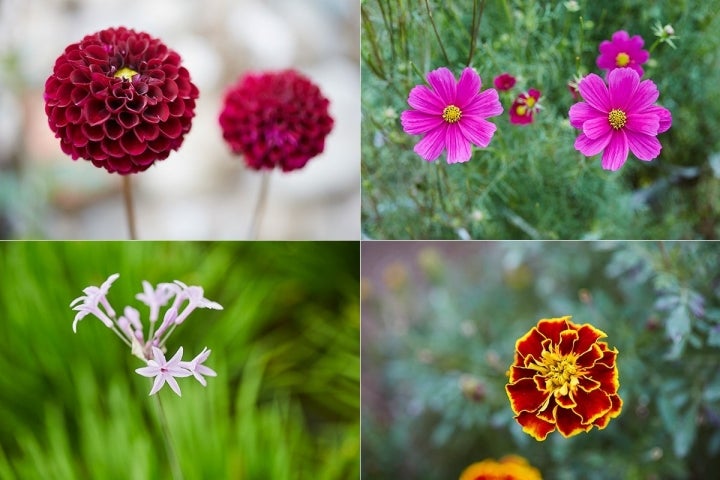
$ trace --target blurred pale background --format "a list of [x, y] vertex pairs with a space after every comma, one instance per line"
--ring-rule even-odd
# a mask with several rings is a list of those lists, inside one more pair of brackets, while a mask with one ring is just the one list
[[232, 155], [223, 140], [217, 122], [225, 88], [243, 72], [294, 67], [316, 82], [331, 102], [330, 111], [336, 125], [327, 140], [325, 151], [296, 173], [272, 173], [267, 207], [260, 232], [260, 239], [360, 239], [360, 177], [359, 130], [360, 126], [359, 29], [359, 3], [351, 0], [120, 0], [0, 0], [0, 238], [128, 239], [119, 176], [110, 175], [82, 159], [74, 162], [62, 152], [47, 124], [42, 96], [44, 83], [62, 50], [86, 35], [111, 26], [124, 26], [148, 32], [179, 53], [201, 92], [192, 128], [180, 150], [145, 172], [133, 176], [139, 238], [144, 239], [245, 239], [260, 184], [260, 174], [246, 169], [241, 159]]

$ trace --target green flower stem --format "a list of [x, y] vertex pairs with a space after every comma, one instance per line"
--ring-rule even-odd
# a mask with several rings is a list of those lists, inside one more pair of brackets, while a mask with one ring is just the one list
[[171, 436], [167, 419], [160, 396], [158, 391], [158, 393], [154, 395], [158, 409], [159, 415], [158, 413], [164, 441], [172, 474], [173, 480], [183, 480], [183, 475], [180, 466], [178, 458], [172, 444]]
[[425, 4], [431, 24], [439, 44], [445, 60], [447, 66], [451, 65], [450, 64], [449, 58], [443, 44], [442, 40], [435, 23], [429, 4], [428, 0], [425, 0]]

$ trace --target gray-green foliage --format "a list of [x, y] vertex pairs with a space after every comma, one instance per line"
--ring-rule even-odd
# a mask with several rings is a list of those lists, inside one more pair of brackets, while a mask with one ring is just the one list
[[[362, 87], [363, 233], [370, 238], [527, 238], [531, 239], [636, 238], [717, 238], [720, 215], [718, 168], [713, 166], [712, 155], [720, 150], [720, 105], [715, 94], [720, 77], [720, 1], [578, 1], [578, 11], [565, 5], [572, 2], [539, 2], [531, 0], [446, 1], [368, 0], [362, 2]], [[567, 112], [573, 101], [566, 85], [576, 75], [600, 73], [595, 65], [599, 44], [619, 29], [643, 36], [649, 49], [655, 40], [652, 27], [659, 22], [672, 25], [678, 37], [675, 50], [666, 43], [655, 46], [644, 77], [653, 79], [661, 91], [659, 102], [673, 112], [673, 127], [659, 137], [664, 149], [659, 158], [649, 164], [631, 157], [618, 173], [601, 170], [599, 157], [586, 158], [572, 147], [578, 132], [567, 122]], [[428, 164], [411, 150], [419, 138], [404, 134], [399, 119], [412, 86], [424, 83], [424, 73], [445, 65], [457, 75], [466, 64], [476, 68], [486, 88], [492, 88], [493, 77], [507, 71], [519, 78], [512, 92], [500, 94], [505, 114], [490, 119], [498, 128], [489, 148], [476, 150], [468, 164], [446, 165], [444, 157]], [[530, 88], [541, 89], [543, 108], [532, 125], [522, 127], [509, 124], [507, 111], [515, 95]]]
[[[713, 243], [692, 242], [676, 243], [514, 242], [501, 244], [471, 243], [408, 246], [372, 245], [363, 254], [363, 264], [372, 269], [374, 258], [401, 258], [393, 263], [375, 264], [375, 274], [364, 272], [370, 292], [363, 300], [363, 328], [372, 333], [363, 344], [363, 437], [362, 444], [363, 478], [380, 480], [402, 478], [426, 479], [457, 478], [466, 466], [479, 460], [513, 454], [523, 455], [549, 479], [584, 479], [713, 478], [720, 467], [720, 246]], [[603, 430], [595, 430], [566, 439], [555, 432], [543, 443], [522, 432], [515, 420], [504, 388], [516, 341], [541, 319], [572, 314], [574, 323], [589, 323], [607, 333], [608, 346], [616, 347], [623, 412]]]
[[74, 312], [67, 306], [87, 285], [99, 285], [110, 273], [120, 273], [108, 296], [116, 307], [135, 305], [147, 319], [147, 309], [134, 298], [144, 279], [154, 284], [176, 279], [204, 287], [206, 296], [224, 305], [224, 311], [198, 310], [173, 333], [167, 345], [171, 351], [182, 345], [190, 359], [206, 346], [213, 351], [207, 363], [218, 372], [205, 389], [193, 379], [181, 379], [182, 398], [176, 397], [167, 387], [160, 390], [173, 440], [185, 478], [292, 479], [357, 479], [359, 468], [359, 390], [358, 245], [350, 243], [272, 243], [262, 244], [157, 242], [91, 243], [13, 243], [0, 245], [0, 414], [0, 478], [68, 479], [73, 478], [133, 479], [171, 478], [154, 399], [148, 396], [151, 383], [133, 371], [142, 365], [110, 331], [91, 316], [82, 320], [75, 335], [71, 328]]

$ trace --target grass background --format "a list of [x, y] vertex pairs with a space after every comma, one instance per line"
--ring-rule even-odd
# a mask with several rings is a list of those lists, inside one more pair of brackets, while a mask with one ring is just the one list
[[165, 387], [160, 393], [169, 419], [171, 433], [185, 478], [292, 479], [357, 479], [359, 466], [359, 260], [358, 243], [267, 243], [107, 242], [37, 243], [0, 243], [0, 419], [0, 478], [45, 479], [93, 478], [114, 479], [171, 478], [155, 408], [148, 395], [151, 384], [133, 371], [142, 363], [94, 317], [82, 320], [75, 335], [71, 328], [74, 312], [67, 306], [87, 285], [98, 285], [114, 272], [122, 274], [110, 290], [109, 299], [118, 311], [124, 304], [137, 307], [145, 319], [149, 312], [133, 295], [142, 291], [141, 280], [155, 284], [176, 279], [205, 288], [205, 296], [224, 305], [224, 311], [198, 310], [174, 332], [167, 345], [172, 352], [182, 345], [190, 359], [206, 346], [213, 351], [207, 364], [218, 372], [205, 389], [195, 381], [181, 381], [181, 399]]

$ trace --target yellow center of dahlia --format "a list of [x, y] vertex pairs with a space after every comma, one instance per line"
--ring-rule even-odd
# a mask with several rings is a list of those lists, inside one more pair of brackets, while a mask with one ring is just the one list
[[138, 74], [139, 73], [127, 67], [123, 67], [117, 71], [114, 75], [114, 78], [120, 78], [124, 79], [131, 80], [133, 76]]
[[535, 105], [536, 101], [534, 97], [528, 96], [525, 101], [528, 108], [532, 108]]
[[624, 111], [618, 109], [614, 109], [609, 112], [608, 116], [608, 120], [611, 126], [616, 130], [617, 130], [625, 126], [627, 122], [627, 117]]
[[[544, 377], [546, 391], [557, 396], [565, 396], [574, 391], [579, 383], [579, 377], [582, 373], [580, 368], [576, 364], [577, 357], [574, 354], [564, 355], [560, 353], [557, 346], [554, 351], [543, 351], [540, 360], [533, 364], [528, 365], [528, 368], [535, 370]], [[548, 401], [543, 408], [547, 407]]]
[[456, 123], [461, 117], [461, 110], [457, 106], [453, 105], [448, 105], [450, 106], [445, 107], [442, 114], [442, 118], [449, 123]]
[[630, 60], [630, 58], [628, 54], [623, 52], [617, 54], [616, 59], [616, 66], [619, 67], [624, 67], [628, 65]]

